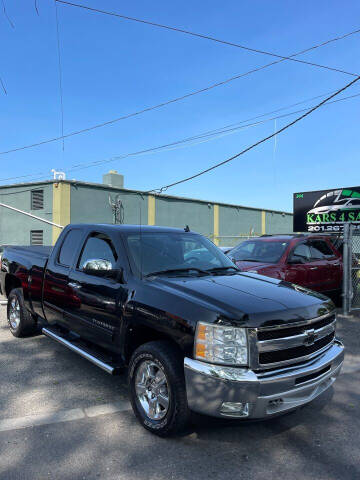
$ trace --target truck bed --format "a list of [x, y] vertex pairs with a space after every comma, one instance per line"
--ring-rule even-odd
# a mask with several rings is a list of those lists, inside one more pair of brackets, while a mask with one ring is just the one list
[[6, 281], [6, 275], [11, 274], [11, 281], [17, 281], [23, 290], [25, 302], [28, 309], [33, 313], [42, 315], [41, 298], [42, 286], [44, 271], [53, 247], [49, 246], [5, 246], [2, 253], [0, 279], [0, 292], [6, 295], [10, 285]]
[[51, 246], [42, 246], [38, 245], [40, 246], [6, 246], [7, 251], [8, 250], [15, 250], [16, 252], [27, 253], [35, 254], [38, 256], [44, 257], [48, 258], [50, 254], [53, 247]]

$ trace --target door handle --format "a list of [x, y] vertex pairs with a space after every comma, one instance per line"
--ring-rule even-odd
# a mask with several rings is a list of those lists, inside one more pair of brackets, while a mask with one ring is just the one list
[[77, 289], [81, 288], [81, 285], [77, 282], [69, 282], [68, 285], [70, 288]]
[[310, 270], [316, 270], [319, 268], [317, 267], [310, 267]]

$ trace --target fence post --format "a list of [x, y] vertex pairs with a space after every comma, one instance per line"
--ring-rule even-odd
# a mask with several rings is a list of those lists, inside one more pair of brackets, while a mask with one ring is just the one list
[[343, 298], [343, 314], [348, 316], [350, 308], [350, 286], [351, 266], [350, 243], [350, 224], [344, 224], [344, 234], [343, 257], [343, 290], [342, 294]]

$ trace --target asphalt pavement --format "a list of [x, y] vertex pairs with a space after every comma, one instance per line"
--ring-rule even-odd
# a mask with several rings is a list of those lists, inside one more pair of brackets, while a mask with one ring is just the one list
[[150, 434], [138, 425], [129, 406], [125, 376], [112, 377], [62, 346], [41, 335], [17, 340], [10, 333], [6, 325], [5, 306], [0, 306], [0, 480], [85, 479], [147, 479], [161, 480], [176, 479], [279, 479], [305, 480], [360, 479], [360, 339], [360, 318], [340, 318], [338, 331], [347, 348], [344, 369], [334, 386], [310, 404], [293, 413], [263, 422], [226, 421], [194, 416], [191, 428], [181, 437], [162, 439]]

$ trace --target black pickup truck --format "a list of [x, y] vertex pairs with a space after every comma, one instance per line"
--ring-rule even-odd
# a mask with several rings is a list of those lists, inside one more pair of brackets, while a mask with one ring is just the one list
[[209, 240], [186, 229], [116, 225], [83, 225], [67, 225], [54, 247], [6, 247], [3, 253], [1, 268], [1, 289], [8, 299], [8, 322], [12, 334], [18, 337], [40, 332], [76, 352], [111, 374], [118, 374], [127, 368], [131, 403], [135, 414], [142, 425], [154, 433], [164, 436], [183, 429], [188, 421], [190, 411], [218, 417], [249, 419], [267, 418], [294, 409], [311, 401], [332, 385], [340, 371], [344, 356], [344, 347], [335, 337], [336, 316], [333, 303], [326, 297], [290, 283], [241, 271]]

